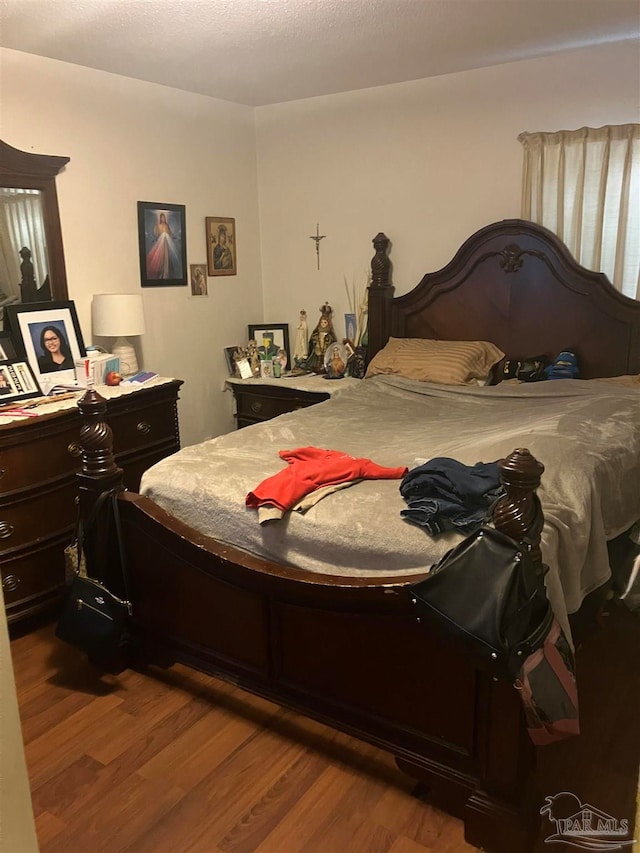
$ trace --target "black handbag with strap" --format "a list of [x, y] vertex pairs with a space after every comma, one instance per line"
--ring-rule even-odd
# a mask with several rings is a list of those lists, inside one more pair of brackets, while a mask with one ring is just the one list
[[[97, 498], [89, 523], [93, 523], [101, 511], [109, 510], [116, 534], [121, 575], [125, 598], [121, 599], [105, 587], [99, 580], [77, 573], [70, 585], [56, 628], [56, 637], [79, 648], [97, 661], [113, 660], [122, 651], [128, 640], [127, 623], [132, 614], [119, 513], [117, 502], [117, 491], [103, 493]], [[83, 529], [79, 524], [77, 536], [78, 566], [82, 565]]]
[[527, 548], [490, 526], [484, 526], [468, 536], [433, 566], [426, 578], [408, 587], [409, 593], [415, 604], [428, 610], [450, 636], [463, 644], [481, 667], [498, 676], [513, 680], [523, 657], [536, 645], [549, 627], [553, 616], [546, 594], [543, 571], [533, 561]]
[[527, 544], [521, 544], [490, 526], [484, 526], [466, 538], [433, 566], [426, 578], [407, 587], [412, 604], [431, 620], [436, 621], [453, 643], [459, 644], [479, 668], [498, 678], [509, 681], [518, 690], [525, 714], [528, 733], [535, 744], [547, 744], [579, 733], [577, 696], [573, 653], [548, 601], [544, 580], [546, 568], [532, 559]]

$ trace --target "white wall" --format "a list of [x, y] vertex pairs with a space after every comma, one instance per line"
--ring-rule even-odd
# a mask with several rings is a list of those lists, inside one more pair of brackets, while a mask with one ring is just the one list
[[[244, 342], [248, 322], [289, 322], [293, 335], [300, 307], [307, 309], [312, 328], [320, 305], [329, 299], [336, 313], [336, 331], [342, 335], [346, 302], [344, 277], [363, 286], [373, 253], [371, 238], [382, 229], [391, 239], [396, 293], [407, 292], [425, 273], [446, 264], [463, 239], [488, 222], [520, 215], [522, 149], [516, 138], [519, 132], [640, 121], [640, 66], [637, 42], [604, 45], [543, 58], [401, 84], [255, 109], [8, 50], [0, 50], [0, 135], [6, 142], [24, 150], [72, 157], [57, 181], [70, 292], [77, 305], [85, 338], [91, 339], [90, 302], [92, 292], [139, 290], [136, 201], [143, 200], [186, 204], [189, 263], [205, 261], [204, 218], [208, 215], [235, 216], [238, 230], [238, 276], [210, 278], [208, 298], [191, 297], [187, 288], [144, 288], [143, 293], [149, 329], [141, 339], [145, 367], [186, 380], [179, 410], [184, 445], [233, 428], [230, 395], [219, 392], [226, 375], [222, 346]], [[320, 244], [321, 269], [317, 272], [313, 235], [317, 221], [326, 237]]]
[[219, 393], [227, 373], [222, 348], [246, 337], [246, 326], [252, 317], [262, 320], [254, 114], [251, 108], [5, 49], [0, 52], [1, 137], [13, 147], [38, 153], [70, 156], [70, 162], [57, 181], [70, 298], [75, 301], [86, 343], [91, 341], [90, 302], [94, 292], [140, 292], [137, 226], [137, 200], [184, 204], [186, 209], [188, 263], [205, 262], [205, 216], [235, 216], [238, 240], [238, 275], [208, 278], [209, 297], [191, 297], [189, 287], [142, 288], [148, 332], [138, 340], [145, 368], [185, 380], [179, 409], [183, 445], [233, 429], [230, 394]]
[[[546, 131], [640, 120], [640, 55], [637, 41], [601, 46], [442, 77], [259, 108], [256, 112], [263, 284], [266, 321], [296, 323], [299, 308], [307, 308], [311, 327], [317, 323], [319, 306], [327, 299], [334, 307], [337, 334], [344, 333], [343, 314], [347, 308], [343, 276], [363, 286], [373, 252], [371, 240], [381, 229], [391, 238], [396, 294], [408, 292], [426, 272], [445, 266], [463, 240], [484, 224], [520, 215], [522, 147], [516, 138], [521, 131]], [[312, 235], [318, 222], [325, 239], [320, 242], [321, 270], [317, 272]]]

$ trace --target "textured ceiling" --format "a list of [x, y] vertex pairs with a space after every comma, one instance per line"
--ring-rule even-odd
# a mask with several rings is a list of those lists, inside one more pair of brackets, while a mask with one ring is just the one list
[[640, 0], [0, 0], [0, 44], [6, 47], [253, 106], [416, 79], [522, 59], [601, 42], [640, 38]]

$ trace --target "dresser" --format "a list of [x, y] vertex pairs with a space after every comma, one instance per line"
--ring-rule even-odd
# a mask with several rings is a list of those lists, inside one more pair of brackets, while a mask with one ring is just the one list
[[274, 417], [316, 404], [358, 385], [361, 380], [345, 377], [341, 379], [330, 380], [318, 375], [274, 379], [229, 379], [227, 383], [233, 392], [235, 404], [235, 415], [238, 428], [269, 420]]
[[[81, 417], [75, 401], [69, 401], [69, 407], [57, 412], [0, 425], [0, 567], [6, 611], [9, 623], [31, 616], [59, 602], [64, 590], [64, 549], [71, 541], [76, 516], [77, 474], [80, 468], [81, 448], [79, 442]], [[123, 469], [125, 487], [137, 492], [142, 474], [151, 465], [180, 449], [177, 403], [181, 381], [171, 380], [149, 387], [143, 387], [131, 393], [119, 393], [114, 389], [106, 389], [112, 396], [107, 403], [108, 420], [114, 434], [114, 448], [117, 464]]]

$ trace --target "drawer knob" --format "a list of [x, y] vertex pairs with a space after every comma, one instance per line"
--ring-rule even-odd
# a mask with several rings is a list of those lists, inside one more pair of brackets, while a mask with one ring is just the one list
[[82, 448], [80, 444], [76, 442], [73, 442], [68, 445], [68, 453], [73, 457], [80, 457], [82, 454]]
[[151, 430], [151, 425], [147, 422], [142, 421], [138, 423], [136, 427], [137, 431], [143, 434], [148, 434]]
[[5, 473], [5, 469], [0, 468], [0, 480], [4, 475]]
[[259, 413], [262, 411], [263, 405], [261, 401], [255, 401], [250, 404], [251, 411], [255, 413]]
[[14, 526], [9, 523], [4, 521], [0, 521], [0, 538], [5, 539], [10, 538], [14, 531]]
[[11, 592], [15, 591], [18, 587], [20, 583], [20, 578], [10, 574], [3, 578], [2, 583], [2, 587], [4, 592]]

